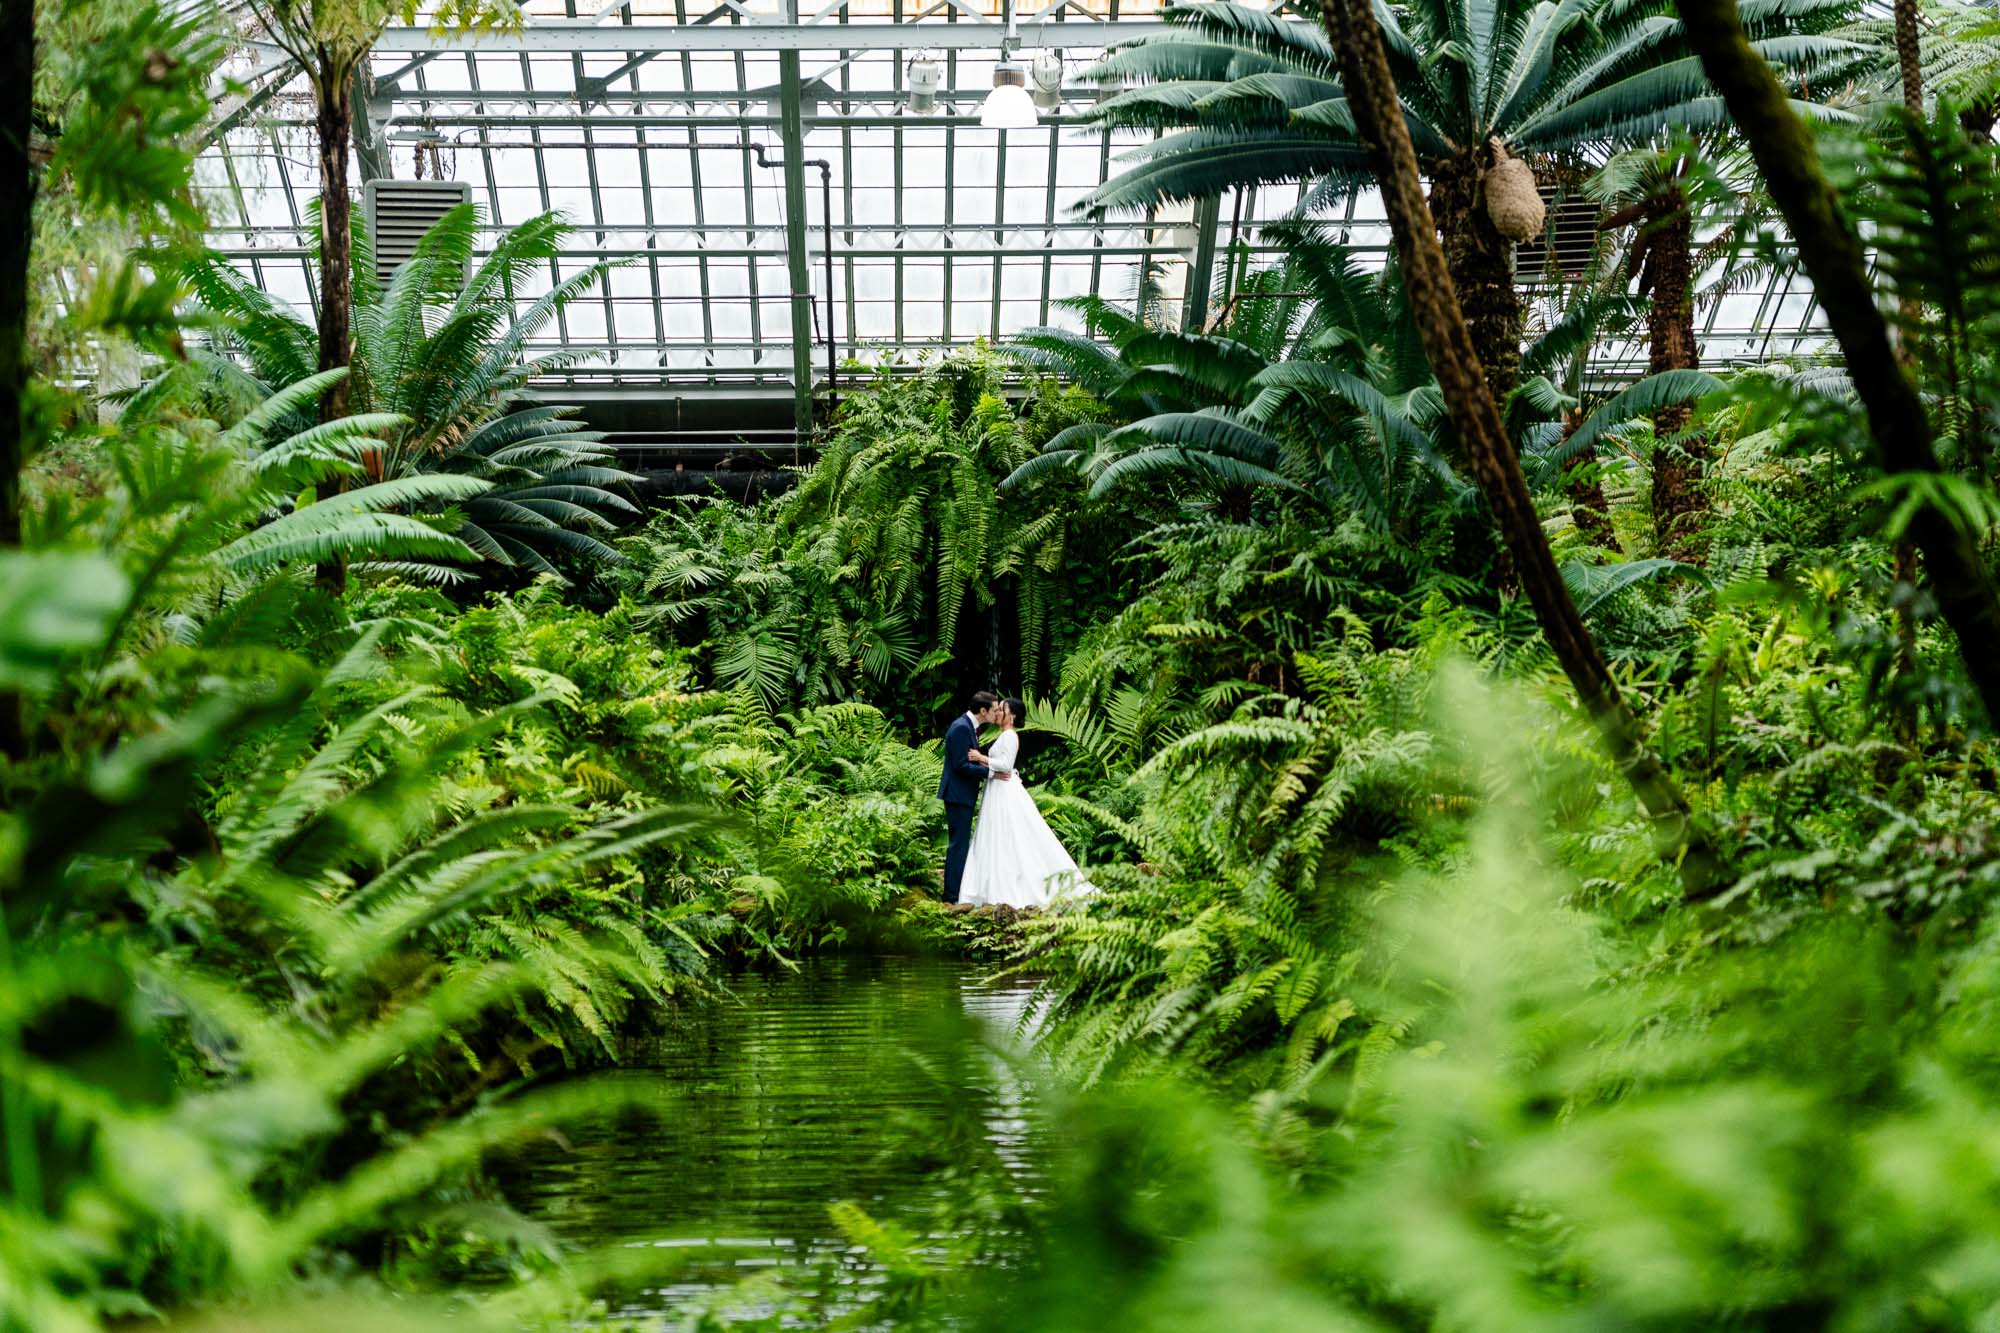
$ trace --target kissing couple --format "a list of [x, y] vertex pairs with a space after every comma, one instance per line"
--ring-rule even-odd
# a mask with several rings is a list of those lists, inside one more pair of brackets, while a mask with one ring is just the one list
[[[1016, 729], [1027, 719], [1023, 703], [982, 690], [972, 695], [968, 710], [951, 723], [944, 737], [944, 764], [938, 793], [946, 808], [949, 839], [944, 879], [944, 902], [1040, 909], [1066, 890], [1088, 891], [1075, 862], [1048, 826], [1015, 766], [1020, 743]], [[981, 726], [999, 726], [999, 734], [984, 753], [978, 747]]]

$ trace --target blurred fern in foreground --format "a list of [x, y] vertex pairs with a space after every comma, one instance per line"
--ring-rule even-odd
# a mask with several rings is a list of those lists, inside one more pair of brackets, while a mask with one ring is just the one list
[[[1347, 1060], [1302, 1085], [1273, 1089], [1250, 1102], [1251, 1120], [1271, 1157], [1245, 1146], [1238, 1121], [1174, 1084], [1125, 1083], [1062, 1109], [1061, 1166], [1032, 1280], [991, 1283], [986, 1328], [1176, 1330], [1710, 1328], [1970, 1329], [1987, 1327], [2000, 1303], [2000, 1154], [1994, 1153], [2000, 918], [1991, 913], [1992, 859], [1980, 855], [1955, 911], [1916, 931], [1861, 893], [1809, 916], [1775, 916], [1749, 899], [1684, 933], [1633, 930], [1590, 908], [1539, 835], [1541, 794], [1524, 782], [1468, 824], [1464, 855], [1448, 867], [1397, 872], [1353, 934], [1345, 984], [1356, 1008]], [[1469, 749], [1526, 773], [1521, 715], [1483, 700], [1453, 711]]]

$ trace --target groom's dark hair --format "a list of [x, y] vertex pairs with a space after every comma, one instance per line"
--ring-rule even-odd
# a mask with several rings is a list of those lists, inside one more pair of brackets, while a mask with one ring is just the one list
[[972, 694], [969, 706], [969, 711], [978, 712], [984, 710], [1001, 701], [999, 696], [991, 691], [982, 690]]

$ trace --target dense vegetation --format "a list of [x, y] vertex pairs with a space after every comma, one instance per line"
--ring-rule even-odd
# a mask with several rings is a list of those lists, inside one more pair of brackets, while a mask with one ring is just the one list
[[[889, 1277], [849, 1319], [996, 1328], [1985, 1328], [2000, 1308], [2000, 1090], [1995, 500], [2000, 96], [1983, 19], [1947, 8], [1890, 29], [1840, 3], [1629, 7], [1593, 1], [1326, 5], [1327, 32], [1215, 3], [1174, 10], [1175, 32], [1111, 58], [1107, 121], [1172, 130], [1093, 202], [1107, 211], [1302, 175], [1313, 187], [1270, 267], [1223, 255], [1241, 300], [1209, 329], [1184, 330], [1152, 292], [1074, 306], [1087, 336], [1053, 327], [850, 394], [794, 488], [752, 507], [695, 498], [641, 517], [601, 438], [528, 390], [527, 342], [589, 275], [518, 311], [511, 283], [555, 252], [558, 218], [515, 229], [465, 282], [476, 218], [456, 212], [383, 290], [350, 240], [322, 258], [351, 299], [312, 328], [206, 254], [184, 186], [220, 43], [195, 20], [122, 1], [40, 9], [33, 79], [1, 84], [20, 199], [0, 202], [0, 464], [0, 1328], [51, 1332], [232, 1307], [257, 1326], [468, 1323], [564, 1322], [657, 1257], [562, 1253], [498, 1205], [480, 1153], [617, 1094], [589, 1075], [679, 1006], [713, 1003], [735, 962], [778, 966], [816, 949], [951, 948], [1041, 977], [1043, 1072], [1063, 1128], [1052, 1178], [1031, 1195], [968, 1148], [927, 1239], [837, 1210]], [[982, 684], [1018, 686], [1031, 701], [1025, 773], [1100, 891], [1066, 910], [1006, 928], [938, 906], [937, 724]], [[1703, 371], [1692, 312], [1760, 265], [1800, 264], [1827, 305], [1837, 361]], [[1608, 206], [1587, 275], [1532, 292], [1512, 264], [1520, 167]], [[1370, 272], [1314, 212], [1362, 182], [1384, 188], [1399, 253]], [[1649, 340], [1648, 374], [1611, 382], [1592, 353], [1619, 330]], [[1002, 1280], [981, 1263], [1002, 1226], [1025, 1247]], [[708, 1325], [782, 1322], [770, 1303]]]

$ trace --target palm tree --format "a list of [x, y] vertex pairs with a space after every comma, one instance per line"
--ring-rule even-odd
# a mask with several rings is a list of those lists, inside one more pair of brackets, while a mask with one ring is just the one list
[[[568, 559], [595, 565], [620, 559], [602, 536], [637, 508], [610, 488], [639, 479], [615, 467], [601, 434], [580, 427], [571, 408], [540, 404], [527, 389], [532, 377], [573, 363], [573, 353], [526, 356], [529, 342], [566, 305], [601, 280], [602, 265], [568, 277], [517, 314], [512, 295], [559, 252], [567, 227], [555, 214], [544, 214], [508, 231], [467, 281], [477, 230], [477, 213], [463, 204], [438, 221], [386, 289], [377, 286], [364, 240], [355, 283], [354, 405], [364, 412], [397, 414], [402, 420], [361, 461], [370, 482], [426, 473], [455, 473], [491, 483], [461, 505], [455, 532], [481, 558], [496, 565], [562, 577], [556, 561]], [[222, 347], [240, 356], [261, 392], [306, 378], [318, 360], [318, 332], [295, 313], [210, 255], [191, 266], [190, 279], [202, 303], [228, 320]], [[241, 373], [218, 361], [221, 374]]]
[[[1748, 279], [1768, 275], [1772, 260], [1743, 261], [1766, 219], [1753, 171], [1722, 134], [1693, 137], [1677, 134], [1611, 157], [1585, 182], [1586, 193], [1611, 211], [1599, 221], [1600, 234], [1631, 232], [1622, 254], [1623, 279], [1643, 298], [1650, 374], [1699, 370], [1700, 344], [1695, 331], [1696, 310], [1705, 298], [1697, 284], [1709, 273], [1708, 297], [1718, 298]], [[1698, 558], [1702, 518], [1708, 507], [1703, 483], [1710, 449], [1687, 401], [1675, 401], [1655, 413], [1651, 496], [1656, 546], [1662, 553], [1686, 560]]]
[[[1267, 302], [1244, 301], [1220, 334], [1195, 335], [1149, 327], [1130, 312], [1089, 297], [1073, 302], [1089, 332], [1047, 328], [1026, 331], [1007, 351], [1019, 361], [1072, 378], [1128, 419], [1129, 424], [1085, 423], [1060, 433], [1002, 484], [1011, 491], [1053, 471], [1083, 475], [1093, 500], [1137, 479], [1173, 476], [1214, 498], [1226, 517], [1242, 520], [1257, 489], [1276, 488], [1309, 496], [1333, 514], [1354, 516], [1393, 541], [1412, 542], [1416, 518], [1435, 505], [1462, 507], [1470, 490], [1444, 459], [1451, 428], [1397, 263], [1371, 272], [1321, 225], [1296, 221], [1270, 229], [1288, 249], [1283, 262], [1248, 275], [1243, 291], [1290, 294]], [[1581, 367], [1589, 348], [1611, 319], [1628, 313], [1633, 303], [1619, 292], [1593, 291], [1571, 300], [1523, 356], [1529, 380], [1513, 401], [1510, 426], [1539, 486], [1554, 489], [1569, 468], [1637, 416], [1685, 403], [1720, 386], [1711, 377], [1688, 371], [1648, 376], [1605, 400], [1586, 404]]]
[[1607, 751], [1659, 832], [1663, 849], [1682, 857], [1683, 886], [1692, 894], [1712, 891], [1716, 852], [1710, 834], [1695, 818], [1678, 784], [1645, 742], [1637, 718], [1623, 696], [1560, 575], [1507, 432], [1498, 401], [1480, 365], [1467, 319], [1454, 294], [1435, 223], [1423, 198], [1412, 128], [1406, 125], [1390, 52], [1370, 0], [1322, 0], [1324, 19], [1346, 81], [1354, 91], [1351, 118], [1358, 139], [1369, 145], [1370, 168], [1381, 188], [1398, 258], [1407, 275], [1417, 325], [1453, 422], [1464, 440], [1481, 490], [1495, 518], [1550, 648], [1598, 729]]
[[1202, 335], [1154, 327], [1132, 311], [1089, 296], [1064, 303], [1083, 317], [1084, 332], [1049, 327], [1025, 330], [1005, 351], [1016, 360], [1077, 382], [1130, 424], [1087, 423], [1061, 433], [1007, 480], [1009, 490], [1050, 471], [1072, 470], [1087, 478], [1091, 499], [1138, 478], [1174, 475], [1194, 485], [1232, 519], [1246, 518], [1256, 490], [1273, 487], [1309, 492], [1335, 510], [1358, 513], [1385, 534], [1407, 534], [1408, 519], [1457, 485], [1429, 430], [1437, 416], [1435, 392], [1394, 267], [1371, 271], [1319, 224], [1300, 222], [1270, 228], [1287, 250], [1283, 261], [1244, 275], [1223, 327]]
[[[411, 569], [441, 569], [477, 558], [466, 541], [409, 510], [475, 504], [492, 486], [485, 479], [448, 473], [426, 473], [387, 478], [366, 476], [362, 461], [405, 421], [392, 413], [357, 414], [328, 423], [316, 422], [316, 405], [334, 380], [350, 374], [343, 368], [307, 375], [252, 405], [215, 441], [228, 466], [200, 489], [200, 506], [186, 517], [175, 554], [199, 552], [214, 565], [216, 607], [256, 594], [259, 583], [281, 567], [369, 560]], [[121, 474], [153, 480], [174, 474], [177, 463], [152, 429], [165, 415], [206, 416], [214, 398], [198, 364], [182, 362], [132, 393], [121, 407], [122, 437], [110, 445]], [[331, 479], [365, 483], [302, 506], [296, 498]]]
[[[1293, 484], [1280, 470], [1280, 448], [1272, 439], [1240, 424], [1240, 414], [1258, 395], [1257, 377], [1279, 357], [1290, 340], [1285, 315], [1266, 311], [1263, 323], [1222, 334], [1193, 333], [1152, 326], [1137, 309], [1126, 309], [1093, 295], [1060, 303], [1082, 316], [1084, 331], [1047, 327], [1026, 329], [1003, 351], [1016, 361], [1079, 384], [1126, 422], [1084, 422], [1061, 432], [1010, 474], [1002, 489], [1017, 488], [1050, 471], [1072, 470], [1086, 478], [1092, 500], [1124, 483], [1169, 472], [1190, 480], [1233, 519], [1245, 519], [1258, 488]], [[1279, 291], [1275, 268], [1251, 276], [1246, 288]]]
[[[314, 98], [321, 186], [319, 266], [320, 270], [319, 371], [348, 364], [352, 282], [349, 179], [355, 81], [376, 40], [394, 19], [415, 11], [401, 0], [249, 0], [247, 12], [264, 38], [284, 52], [307, 79]], [[511, 0], [468, 0], [440, 7], [434, 19], [472, 33], [519, 25], [521, 12]], [[343, 414], [349, 385], [335, 383], [321, 407], [324, 421]]]
[[[1452, 279], [1490, 385], [1503, 404], [1516, 383], [1523, 318], [1513, 272], [1514, 244], [1539, 230], [1540, 202], [1523, 197], [1521, 162], [1567, 163], [1668, 130], [1717, 126], [1726, 116], [1687, 49], [1679, 22], [1653, 6], [1609, 0], [1420, 0], [1407, 6], [1381, 7], [1378, 20]], [[1179, 30], [1111, 53], [1095, 72], [1099, 79], [1140, 85], [1107, 100], [1094, 115], [1106, 125], [1168, 131], [1130, 156], [1131, 166], [1096, 190], [1085, 209], [1099, 215], [1273, 182], [1314, 182], [1303, 207], [1354, 190], [1367, 180], [1366, 161], [1331, 45], [1321, 29], [1228, 2], [1175, 5], [1162, 15]], [[1757, 49], [1787, 72], [1821, 79], [1871, 54], [1864, 45], [1814, 33], [1849, 13], [1851, 0], [1754, 0], [1744, 11]], [[1827, 116], [1825, 109], [1799, 102], [1802, 115]]]

